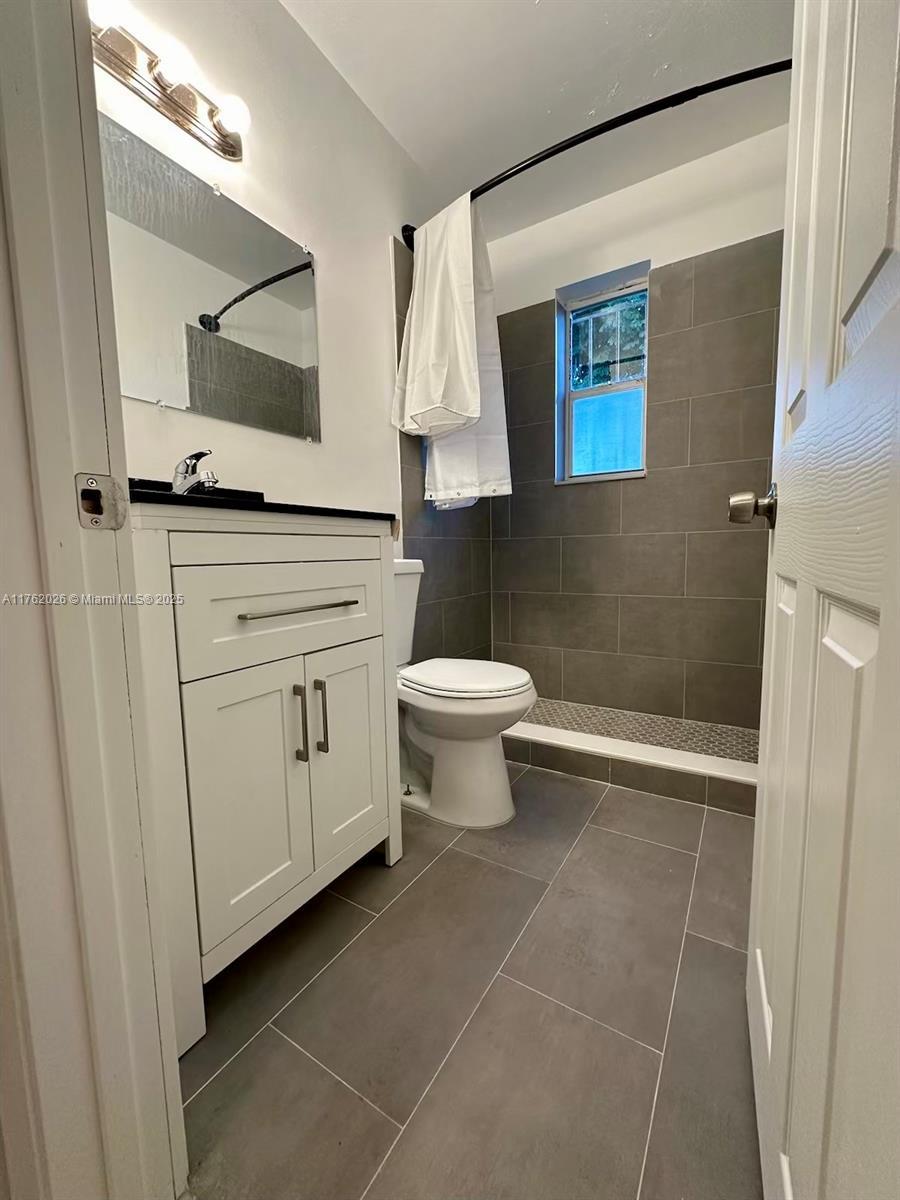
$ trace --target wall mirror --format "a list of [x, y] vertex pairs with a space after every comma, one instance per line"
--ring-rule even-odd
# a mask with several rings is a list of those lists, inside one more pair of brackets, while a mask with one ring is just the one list
[[312, 254], [109, 118], [100, 113], [101, 146], [122, 393], [125, 397], [152, 402], [291, 436], [320, 441], [314, 263]]

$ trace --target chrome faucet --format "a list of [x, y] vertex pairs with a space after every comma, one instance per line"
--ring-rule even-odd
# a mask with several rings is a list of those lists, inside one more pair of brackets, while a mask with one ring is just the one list
[[212, 490], [218, 483], [218, 477], [212, 470], [197, 471], [197, 464], [202, 458], [212, 453], [210, 449], [203, 449], [189, 454], [177, 464], [173, 477], [172, 486], [173, 494], [186, 494], [196, 491]]

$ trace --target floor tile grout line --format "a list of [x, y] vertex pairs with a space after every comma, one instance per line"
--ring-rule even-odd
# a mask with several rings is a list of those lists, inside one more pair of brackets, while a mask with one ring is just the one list
[[402, 1129], [401, 1125], [345, 1080], [288, 1035], [270, 1022], [266, 1027], [271, 1029], [281, 1037], [359, 1098], [367, 1105], [397, 1128]]
[[292, 996], [220, 1067], [182, 1104], [183, 1110], [189, 1104], [260, 1034], [265, 1027], [275, 1021], [284, 1011], [368, 929], [427, 871], [457, 842], [466, 830], [460, 830], [459, 834], [446, 846], [386, 905], [382, 912], [378, 914], [361, 929]]
[[654, 1053], [658, 1057], [662, 1057], [662, 1051], [629, 1035], [618, 1029], [541, 991], [500, 970], [497, 978], [503, 978], [584, 1019]]
[[497, 970], [485, 988], [465, 1022], [416, 1103], [359, 1199], [364, 1200], [375, 1181], [380, 1174], [406, 1129], [411, 1122], [446, 1063], [477, 1013], [483, 1001], [514, 951], [581, 838], [588, 824], [588, 819], [577, 836], [519, 932]]
[[380, 914], [361, 905], [357, 902], [343, 895], [329, 887], [323, 890], [331, 895], [348, 903], [366, 913], [374, 918]]
[[670, 800], [674, 802], [693, 807], [702, 811], [707, 806], [703, 802], [687, 800], [672, 796], [664, 795], [663, 793], [653, 792], [638, 788], [631, 788], [624, 785], [611, 783], [610, 786], [616, 788], [621, 791], [632, 792], [640, 795], [651, 796], [661, 799]]
[[719, 940], [704, 935], [688, 928], [686, 931], [687, 935], [698, 938], [705, 941], [742, 954], [746, 956], [748, 954], [747, 950]]
[[484, 855], [476, 853], [470, 850], [466, 850], [459, 846], [454, 847], [457, 853], [461, 853], [500, 868], [514, 873], [520, 876], [542, 883], [545, 887], [549, 886], [548, 880], [489, 858]]
[[696, 858], [699, 852], [699, 842], [698, 845], [698, 851], [690, 851], [664, 843], [630, 834], [601, 825], [597, 825], [589, 820], [588, 827], [599, 830], [606, 833], [611, 833], [617, 836], [622, 836], [634, 840], [691, 856]]
[[652, 1102], [644, 1151], [635, 1200], [640, 1200], [659, 1093], [673, 1011], [686, 939], [701, 850], [707, 811], [704, 807], [704, 812], [691, 886], [686, 911], [681, 945], [673, 985], [657, 1079]]

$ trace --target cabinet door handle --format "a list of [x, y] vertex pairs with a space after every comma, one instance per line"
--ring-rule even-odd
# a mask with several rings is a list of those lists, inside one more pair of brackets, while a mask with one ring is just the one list
[[317, 611], [355, 606], [359, 604], [359, 599], [346, 599], [333, 602], [308, 605], [299, 607], [259, 612], [238, 613], [236, 618], [240, 621], [252, 621], [274, 617], [278, 617]]
[[328, 710], [326, 681], [321, 679], [314, 679], [314, 689], [321, 694], [322, 718], [322, 728], [323, 736], [321, 740], [317, 740], [316, 745], [317, 750], [323, 753], [328, 753], [330, 748], [329, 741]]
[[296, 684], [293, 687], [293, 694], [299, 697], [301, 702], [301, 724], [300, 728], [302, 741], [300, 747], [296, 749], [295, 753], [296, 759], [302, 762], [309, 762], [308, 741], [308, 734], [306, 689], [304, 685]]

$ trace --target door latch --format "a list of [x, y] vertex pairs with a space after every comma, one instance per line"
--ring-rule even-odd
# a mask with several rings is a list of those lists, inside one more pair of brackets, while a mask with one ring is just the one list
[[75, 479], [77, 508], [80, 525], [85, 528], [93, 529], [119, 530], [124, 525], [127, 508], [126, 497], [118, 481], [112, 476], [93, 473], [77, 473]]

